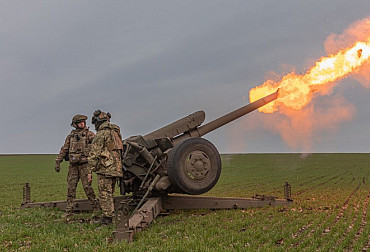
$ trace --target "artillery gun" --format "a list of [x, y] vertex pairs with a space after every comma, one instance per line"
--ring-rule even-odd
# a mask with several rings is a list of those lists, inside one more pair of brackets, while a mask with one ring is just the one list
[[[221, 174], [221, 159], [218, 151], [212, 143], [201, 137], [208, 133], [249, 113], [277, 99], [278, 91], [251, 103], [203, 125], [205, 118], [205, 111], [198, 111], [144, 136], [139, 135], [130, 137], [123, 141], [124, 149], [122, 161], [122, 167], [125, 176], [120, 180], [120, 192], [122, 196], [114, 197], [114, 201], [116, 212], [116, 229], [113, 233], [116, 240], [122, 240], [133, 241], [133, 235], [149, 225], [162, 210], [207, 208], [212, 209], [227, 209], [285, 205], [291, 204], [291, 187], [287, 182], [284, 187], [284, 193], [285, 199], [277, 199], [273, 196], [257, 195], [253, 198], [209, 197], [176, 195], [178, 194], [199, 195], [207, 192], [215, 186]], [[37, 207], [58, 207], [63, 211], [66, 207], [66, 201], [39, 202], [31, 203], [29, 182], [23, 189], [23, 199], [22, 208]], [[86, 199], [75, 200], [75, 211], [89, 211], [93, 208]]]
[[124, 144], [123, 167], [125, 176], [121, 181], [121, 194], [132, 193], [135, 195], [145, 194], [150, 187], [151, 194], [179, 193], [184, 194], [197, 195], [205, 193], [212, 189], [216, 185], [221, 173], [221, 161], [219, 153], [215, 146], [209, 141], [201, 137], [210, 132], [259, 108], [272, 101], [277, 99], [278, 91], [238, 109], [212, 121], [204, 125], [200, 125], [205, 121], [205, 111], [198, 111], [144, 136], [134, 136], [124, 140]]

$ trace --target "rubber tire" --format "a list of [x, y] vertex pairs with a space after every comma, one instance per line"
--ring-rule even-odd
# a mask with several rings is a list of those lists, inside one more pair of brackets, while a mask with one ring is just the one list
[[[221, 173], [221, 159], [218, 151], [212, 143], [203, 138], [191, 138], [185, 140], [176, 146], [170, 151], [167, 163], [167, 171], [171, 183], [178, 193], [184, 193], [193, 195], [197, 195], [205, 193], [212, 189], [216, 185]], [[185, 168], [185, 162], [190, 162], [187, 159], [189, 154], [194, 151], [201, 151], [207, 155], [211, 165], [211, 166], [204, 179], [199, 180], [190, 178], [186, 173]]]

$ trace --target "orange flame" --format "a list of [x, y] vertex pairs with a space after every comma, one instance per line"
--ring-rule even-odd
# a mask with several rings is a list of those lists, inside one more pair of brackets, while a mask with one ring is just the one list
[[[362, 21], [358, 27], [361, 27], [361, 31], [365, 31], [366, 34], [362, 34], [362, 40], [354, 42], [351, 46], [340, 49], [336, 54], [332, 54], [326, 57], [322, 57], [309, 71], [303, 75], [299, 75], [293, 72], [286, 75], [278, 82], [268, 80], [260, 86], [253, 88], [250, 92], [250, 103], [274, 92], [279, 88], [278, 99], [260, 108], [259, 111], [266, 113], [275, 113], [281, 105], [294, 110], [300, 110], [310, 103], [314, 94], [324, 94], [331, 88], [333, 83], [346, 77], [352, 73], [361, 71], [361, 68], [370, 64], [370, 18]], [[368, 70], [366, 74], [369, 75]]]

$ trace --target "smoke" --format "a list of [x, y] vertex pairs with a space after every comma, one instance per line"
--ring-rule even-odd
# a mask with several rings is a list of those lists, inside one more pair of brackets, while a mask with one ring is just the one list
[[268, 115], [264, 115], [261, 118], [263, 124], [266, 129], [279, 133], [288, 146], [294, 150], [306, 153], [308, 153], [312, 151], [314, 144], [314, 139], [320, 142], [320, 137], [323, 134], [333, 134], [338, 129], [340, 124], [344, 122], [352, 119], [356, 108], [339, 94], [331, 97], [326, 97], [315, 103], [311, 103], [306, 107], [299, 111], [293, 110], [285, 107], [281, 107], [278, 113]]
[[[315, 141], [320, 141], [320, 136], [331, 134], [336, 131], [343, 122], [351, 120], [355, 112], [355, 107], [339, 94], [333, 95], [334, 87], [336, 83], [328, 83], [330, 84], [318, 86], [316, 92], [308, 93], [309, 103], [301, 109], [297, 110], [286, 107], [283, 102], [270, 111], [264, 110], [264, 112], [274, 114], [264, 114], [260, 115], [261, 121], [265, 128], [281, 135], [282, 139], [287, 143], [290, 148], [305, 153], [310, 153], [313, 149]], [[329, 35], [324, 44], [326, 50], [328, 54], [337, 54], [339, 51], [352, 46], [357, 42], [370, 42], [370, 17], [351, 24], [342, 34], [333, 34]], [[354, 71], [351, 75], [366, 87], [370, 87], [370, 61], [365, 64]], [[294, 81], [294, 73], [285, 75], [279, 83], [283, 83], [285, 78]], [[271, 80], [264, 82], [268, 88], [274, 89], [274, 82]], [[288, 91], [288, 93], [293, 93], [294, 89]], [[270, 72], [269, 76], [278, 77], [278, 75], [273, 76]], [[302, 80], [298, 79], [298, 83]], [[361, 57], [361, 52], [358, 56]]]
[[[342, 48], [348, 47], [352, 45], [358, 41], [370, 41], [370, 17], [357, 21], [352, 24], [341, 34], [332, 34], [328, 36], [324, 44], [327, 54], [334, 54], [338, 52]], [[370, 88], [370, 61], [368, 63], [362, 66], [353, 73], [353, 77], [358, 81], [365, 87]]]
[[[227, 138], [227, 149], [228, 149], [230, 153], [238, 153], [242, 150], [243, 150], [247, 147], [247, 143], [246, 142], [240, 135], [244, 133], [239, 130], [241, 129], [233, 128], [232, 130], [227, 132], [228, 137]], [[249, 128], [244, 128], [243, 126], [243, 129], [247, 129]]]
[[[264, 84], [255, 88], [250, 91], [250, 100], [254, 101], [276, 91], [279, 86], [279, 99], [275, 102], [266, 105], [258, 110], [268, 114], [259, 114], [257, 122], [253, 120], [253, 124], [250, 123], [243, 125], [244, 129], [253, 130], [262, 128], [267, 129], [280, 135], [291, 149], [304, 153], [303, 158], [314, 149], [315, 142], [319, 142], [323, 136], [333, 134], [341, 124], [352, 119], [356, 111], [354, 105], [350, 103], [336, 90], [337, 94], [333, 95], [337, 82], [347, 77], [349, 73], [366, 87], [370, 87], [370, 60], [366, 60], [369, 54], [366, 46], [364, 53], [361, 49], [357, 50], [357, 55], [342, 54], [351, 48], [358, 42], [370, 43], [370, 17], [351, 24], [342, 34], [332, 34], [328, 36], [324, 44], [328, 57], [323, 57], [304, 75], [295, 74], [295, 71], [280, 76], [276, 73], [268, 72]], [[231, 135], [235, 149], [239, 148], [243, 145], [238, 136], [238, 131], [234, 131]], [[348, 60], [355, 56], [354, 61]], [[362, 64], [355, 65], [356, 61]], [[287, 64], [281, 67], [287, 68]]]
[[298, 158], [305, 159], [312, 155], [311, 153], [302, 153], [298, 156], [300, 157]]
[[[227, 140], [228, 148], [234, 152], [238, 152], [245, 147], [250, 150], [256, 149], [254, 145], [249, 145], [244, 136], [248, 134], [248, 139], [258, 143], [258, 137], [264, 134], [266, 130], [280, 135], [289, 148], [296, 152], [302, 153], [301, 158], [307, 158], [314, 149], [315, 144], [321, 141], [323, 137], [334, 135], [342, 123], [352, 120], [356, 112], [354, 105], [350, 103], [340, 94], [327, 97], [320, 97], [300, 111], [293, 110], [286, 107], [281, 107], [278, 113], [269, 114], [259, 113], [252, 113], [244, 118], [229, 131]], [[280, 151], [271, 149], [268, 151]]]

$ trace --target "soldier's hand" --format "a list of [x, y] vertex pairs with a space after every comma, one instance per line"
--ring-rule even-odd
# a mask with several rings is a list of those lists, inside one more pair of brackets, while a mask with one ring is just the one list
[[58, 174], [60, 171], [60, 164], [61, 163], [57, 162], [55, 164], [55, 170]]
[[93, 180], [92, 178], [92, 174], [90, 172], [88, 175], [87, 173], [88, 181], [90, 184], [91, 184]]

